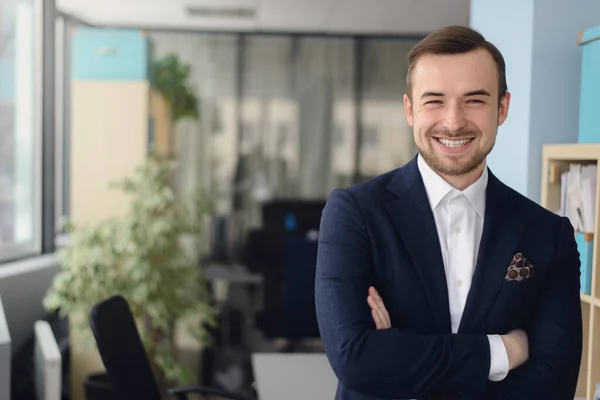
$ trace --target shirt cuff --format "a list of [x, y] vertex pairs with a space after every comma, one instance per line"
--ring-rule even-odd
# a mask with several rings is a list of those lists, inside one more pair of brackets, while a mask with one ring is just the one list
[[488, 335], [488, 339], [490, 347], [490, 369], [488, 379], [491, 381], [501, 381], [508, 375], [509, 367], [508, 355], [503, 341], [500, 335]]

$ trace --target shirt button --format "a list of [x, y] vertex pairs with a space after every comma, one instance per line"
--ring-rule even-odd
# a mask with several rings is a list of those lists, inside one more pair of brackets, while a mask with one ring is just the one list
[[458, 281], [457, 279], [455, 283], [457, 287], [461, 287], [463, 283], [462, 280], [459, 279]]
[[461, 228], [459, 227], [457, 227], [455, 229], [454, 228], [455, 234], [460, 234], [461, 232]]

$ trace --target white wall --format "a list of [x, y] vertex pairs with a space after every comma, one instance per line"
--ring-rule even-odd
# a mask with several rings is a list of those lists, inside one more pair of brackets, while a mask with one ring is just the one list
[[578, 128], [582, 50], [577, 41], [578, 33], [583, 30], [600, 24], [600, 0], [535, 0], [533, 60], [531, 118], [530, 124], [529, 167], [528, 174], [529, 184], [529, 197], [539, 200], [541, 187], [541, 155], [542, 143], [577, 142]]
[[490, 169], [504, 182], [535, 201], [539, 201], [541, 185], [541, 150], [544, 143], [577, 142], [581, 56], [581, 49], [577, 43], [578, 31], [600, 24], [600, 3], [596, 0], [508, 0], [501, 2], [491, 2], [487, 0], [471, 0], [471, 11], [470, 24], [501, 50], [507, 64], [507, 78], [509, 90], [513, 95], [508, 120], [499, 130], [497, 146], [489, 158]]

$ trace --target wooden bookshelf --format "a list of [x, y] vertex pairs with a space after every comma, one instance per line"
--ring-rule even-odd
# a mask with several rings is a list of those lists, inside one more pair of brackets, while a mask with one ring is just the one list
[[[598, 274], [600, 248], [598, 247], [599, 240], [593, 240], [593, 258], [591, 295], [580, 293], [583, 321], [583, 352], [576, 397], [578, 399], [593, 400], [596, 383], [600, 381], [600, 274]], [[561, 181], [561, 173], [568, 170], [570, 164], [575, 163], [584, 165], [591, 164], [598, 164], [600, 160], [600, 143], [586, 144], [560, 144], [544, 145], [542, 153], [542, 172], [541, 205], [552, 211], [558, 211], [560, 207]], [[596, 193], [596, 211], [595, 232], [600, 232], [599, 214], [600, 194]], [[600, 190], [600, 180], [596, 190]]]

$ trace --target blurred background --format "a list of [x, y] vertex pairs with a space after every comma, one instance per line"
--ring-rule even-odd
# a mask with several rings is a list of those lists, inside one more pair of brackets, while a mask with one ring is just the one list
[[[329, 193], [404, 165], [416, 154], [411, 129], [405, 118], [403, 103], [409, 50], [430, 31], [449, 24], [472, 25], [502, 50], [508, 62], [508, 84], [514, 98], [509, 119], [489, 163], [500, 178], [535, 201], [540, 201], [541, 149], [545, 143], [576, 141], [581, 63], [577, 32], [599, 23], [600, 7], [592, 1], [559, 2], [511, 1], [494, 6], [483, 0], [324, 0], [104, 0], [0, 0], [0, 297], [4, 306], [6, 359], [2, 366], [7, 399], [51, 398], [47, 389], [69, 399], [111, 398], [104, 368], [89, 331], [89, 313], [93, 306], [115, 294], [127, 298], [159, 380], [167, 385], [196, 384], [271, 400], [278, 384], [295, 393], [315, 380], [310, 373], [298, 382], [293, 364], [326, 378], [316, 395], [304, 393], [300, 398], [330, 398], [336, 383], [324, 357], [314, 314], [314, 268], [321, 211]], [[318, 359], [259, 359], [255, 355], [318, 355]], [[264, 374], [281, 373], [281, 377], [259, 380], [259, 367]], [[562, 110], [547, 117], [547, 109]], [[548, 78], [557, 84], [548, 89]]]

